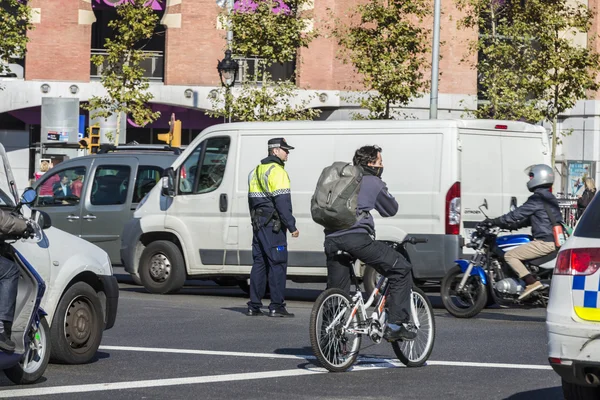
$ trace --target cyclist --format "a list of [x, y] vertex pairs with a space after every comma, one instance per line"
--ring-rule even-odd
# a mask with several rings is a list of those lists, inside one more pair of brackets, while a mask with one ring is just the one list
[[375, 240], [375, 232], [374, 221], [370, 211], [376, 209], [382, 217], [392, 217], [398, 212], [398, 204], [394, 197], [388, 192], [386, 185], [381, 178], [383, 172], [382, 149], [377, 146], [363, 146], [356, 151], [353, 160], [354, 166], [362, 166], [364, 173], [358, 195], [357, 213], [365, 215], [349, 229], [334, 231], [325, 230], [326, 236], [324, 246], [327, 259], [328, 281], [327, 288], [338, 288], [350, 292], [350, 266], [341, 259], [337, 252], [341, 250], [348, 253], [374, 268], [381, 274], [387, 277], [390, 283], [389, 316], [384, 338], [389, 341], [414, 339], [417, 335], [408, 324], [410, 317], [410, 300], [412, 281], [410, 272], [412, 267], [404, 257], [395, 250], [384, 244]]

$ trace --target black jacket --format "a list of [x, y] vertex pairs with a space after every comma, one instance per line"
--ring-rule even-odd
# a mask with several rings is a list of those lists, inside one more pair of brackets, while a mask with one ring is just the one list
[[8, 236], [23, 235], [28, 228], [27, 221], [23, 219], [18, 216], [14, 215], [9, 211], [0, 209], [0, 236], [6, 235]]
[[543, 203], [547, 204], [549, 211], [553, 213], [554, 219], [559, 223], [563, 223], [563, 221], [558, 202], [549, 189], [539, 188], [532, 194], [524, 204], [513, 211], [493, 220], [493, 224], [506, 229], [528, 226], [532, 226], [532, 234], [535, 239], [548, 242], [553, 242], [554, 238], [552, 224], [545, 207]]

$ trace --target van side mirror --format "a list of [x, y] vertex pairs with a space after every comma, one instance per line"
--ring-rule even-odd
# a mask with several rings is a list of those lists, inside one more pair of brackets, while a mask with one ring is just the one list
[[175, 172], [173, 168], [169, 167], [163, 171], [162, 178], [161, 177], [162, 185], [161, 192], [164, 196], [171, 197], [175, 197]]

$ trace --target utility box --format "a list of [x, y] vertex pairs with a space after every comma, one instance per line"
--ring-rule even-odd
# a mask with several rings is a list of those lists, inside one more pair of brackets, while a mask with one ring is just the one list
[[65, 98], [43, 97], [41, 109], [41, 136], [40, 140], [42, 144], [50, 144], [54, 145], [69, 144], [75, 144], [78, 142], [79, 122], [79, 98]]

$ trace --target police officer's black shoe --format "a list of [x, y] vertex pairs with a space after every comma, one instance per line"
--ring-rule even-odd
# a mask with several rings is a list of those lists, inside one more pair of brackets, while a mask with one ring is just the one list
[[400, 324], [398, 329], [393, 329], [388, 325], [384, 333], [384, 337], [387, 341], [391, 342], [399, 340], [411, 340], [415, 339], [417, 334], [412, 330], [408, 329], [405, 324]]
[[262, 311], [260, 309], [256, 308], [249, 307], [245, 315], [250, 316], [262, 316], [264, 315]]
[[285, 307], [282, 307], [278, 309], [274, 309], [270, 310], [268, 316], [271, 317], [276, 317], [293, 318], [295, 315], [293, 313], [289, 313], [286, 309]]
[[15, 343], [4, 333], [0, 333], [0, 350], [8, 352], [13, 352], [15, 349]]

